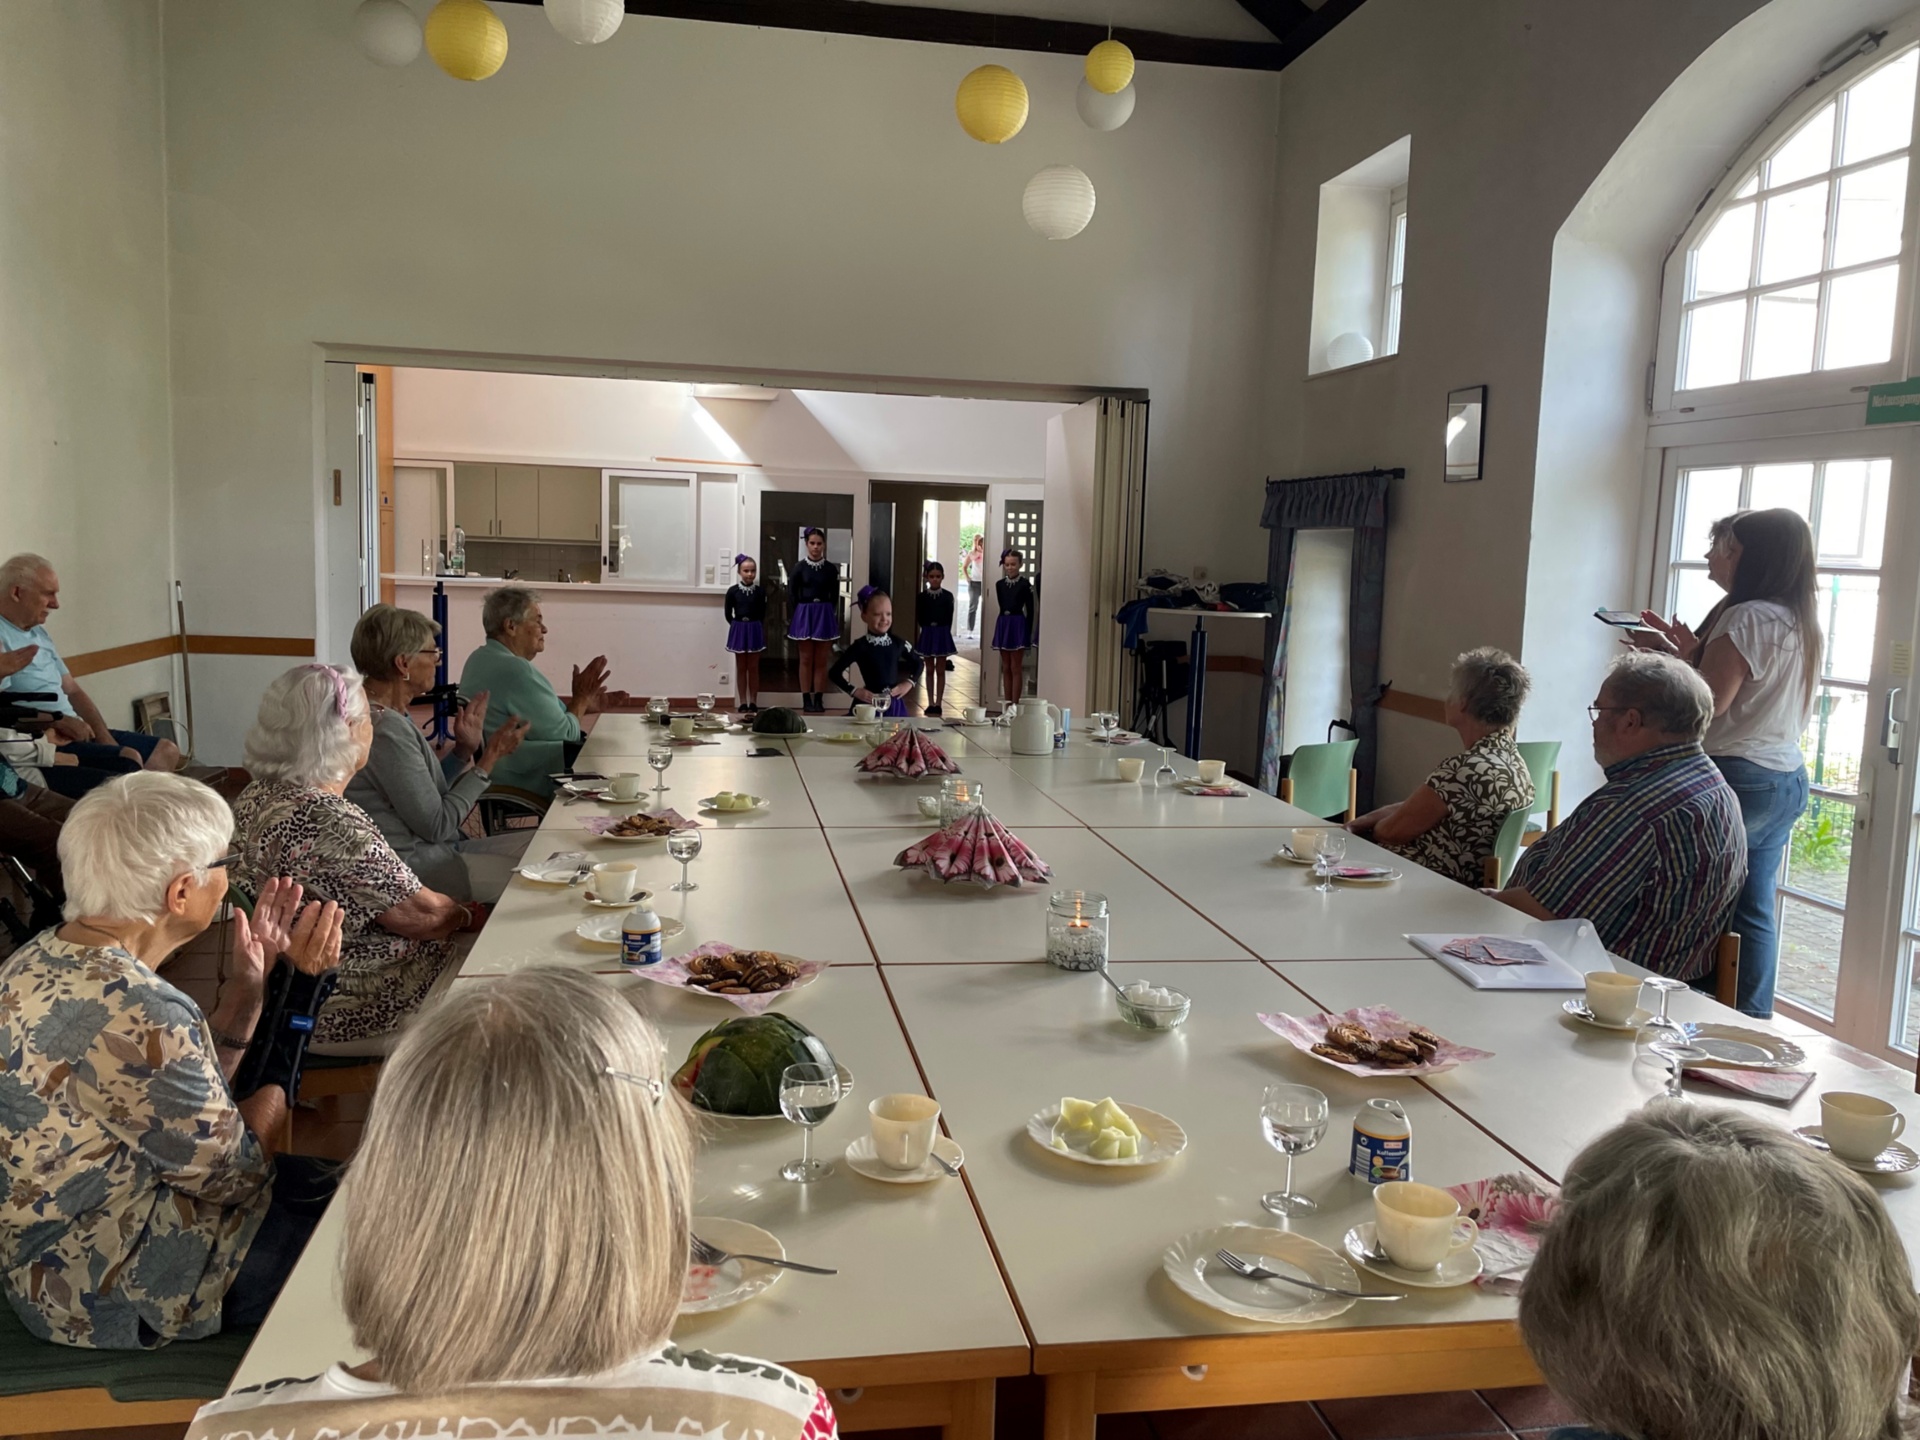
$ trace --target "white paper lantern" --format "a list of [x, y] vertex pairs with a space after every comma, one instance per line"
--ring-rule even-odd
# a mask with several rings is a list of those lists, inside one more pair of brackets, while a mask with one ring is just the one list
[[1342, 368], [1370, 360], [1375, 356], [1373, 342], [1361, 332], [1349, 331], [1338, 336], [1328, 344], [1327, 359], [1329, 368]]
[[1113, 131], [1125, 124], [1134, 110], [1137, 92], [1131, 83], [1113, 95], [1101, 92], [1084, 78], [1079, 84], [1076, 100], [1076, 107], [1082, 121], [1090, 127], [1100, 131]]
[[599, 44], [610, 38], [619, 28], [625, 14], [623, 0], [544, 0], [544, 8], [548, 19], [558, 33], [575, 44], [588, 45]]
[[1025, 187], [1022, 205], [1024, 217], [1031, 228], [1051, 241], [1074, 238], [1085, 229], [1094, 214], [1096, 199], [1093, 184], [1085, 173], [1072, 165], [1051, 165], [1038, 172]]
[[363, 54], [380, 65], [394, 67], [410, 64], [420, 53], [423, 43], [422, 26], [403, 0], [363, 0], [351, 22], [354, 41]]

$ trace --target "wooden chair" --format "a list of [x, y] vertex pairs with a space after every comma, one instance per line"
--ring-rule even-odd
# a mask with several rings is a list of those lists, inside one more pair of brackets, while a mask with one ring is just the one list
[[1738, 999], [1741, 935], [1730, 932], [1722, 935], [1717, 943], [1715, 977], [1715, 998], [1725, 1006], [1735, 1007]]
[[1357, 772], [1351, 764], [1359, 743], [1354, 741], [1298, 746], [1290, 757], [1288, 772], [1281, 782], [1280, 799], [1324, 818], [1332, 818], [1344, 807], [1343, 821], [1351, 821], [1357, 812]]
[[1545, 814], [1545, 826], [1540, 829], [1523, 828], [1520, 845], [1529, 845], [1558, 824], [1560, 813], [1560, 773], [1556, 767], [1562, 743], [1558, 741], [1517, 742], [1516, 746], [1527, 766], [1535, 787], [1535, 799], [1530, 816]]

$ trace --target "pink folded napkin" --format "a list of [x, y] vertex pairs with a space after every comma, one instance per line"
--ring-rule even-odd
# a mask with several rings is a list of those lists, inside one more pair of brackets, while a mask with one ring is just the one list
[[1231, 783], [1209, 786], [1196, 783], [1185, 787], [1185, 792], [1191, 795], [1224, 798], [1244, 798], [1247, 792], [1243, 788]]
[[1508, 1173], [1447, 1188], [1481, 1230], [1476, 1246], [1484, 1267], [1476, 1284], [1501, 1293], [1517, 1293], [1538, 1249], [1540, 1240], [1558, 1207], [1559, 1187], [1526, 1173]]
[[1710, 1083], [1745, 1096], [1789, 1107], [1816, 1078], [1814, 1072], [1778, 1071], [1763, 1071], [1709, 1067], [1684, 1067], [1683, 1078]]

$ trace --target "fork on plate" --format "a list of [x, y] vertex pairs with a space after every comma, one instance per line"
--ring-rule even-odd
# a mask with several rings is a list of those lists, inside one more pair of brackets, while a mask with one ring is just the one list
[[691, 1236], [691, 1255], [695, 1263], [718, 1267], [733, 1258], [816, 1275], [836, 1275], [838, 1270], [807, 1265], [778, 1258], [727, 1252], [696, 1235]]
[[1276, 1280], [1325, 1295], [1361, 1301], [1400, 1301], [1407, 1297], [1398, 1293], [1387, 1294], [1352, 1291], [1331, 1287], [1270, 1270], [1255, 1262], [1250, 1262], [1226, 1249], [1216, 1250], [1216, 1258], [1235, 1273], [1252, 1280]]

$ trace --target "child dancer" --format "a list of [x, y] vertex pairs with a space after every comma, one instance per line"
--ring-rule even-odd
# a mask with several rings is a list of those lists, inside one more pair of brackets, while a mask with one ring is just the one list
[[946, 679], [947, 657], [956, 653], [952, 630], [955, 608], [955, 595], [943, 589], [944, 567], [938, 560], [927, 562], [924, 568], [926, 586], [916, 597], [916, 647], [926, 660], [925, 677], [929, 700], [925, 713], [930, 716], [941, 716]]
[[[859, 593], [859, 608], [867, 632], [849, 646], [833, 663], [829, 677], [834, 685], [858, 702], [878, 705], [886, 716], [903, 717], [911, 713], [905, 698], [916, 688], [923, 662], [910, 644], [891, 636], [892, 604], [888, 591], [868, 586]], [[857, 688], [846, 679], [847, 672], [857, 664], [861, 673], [861, 686]]]
[[760, 658], [766, 647], [764, 626], [767, 610], [767, 597], [757, 580], [757, 561], [749, 555], [736, 555], [737, 582], [725, 593], [724, 616], [728, 622], [727, 649], [735, 656], [736, 692], [743, 713], [758, 714]]
[[1024, 653], [1033, 641], [1035, 598], [1031, 582], [1020, 574], [1024, 555], [1017, 549], [1009, 547], [1001, 555], [1003, 578], [996, 582], [996, 595], [1000, 612], [990, 645], [1000, 654], [1002, 707], [1014, 704], [1022, 697], [1024, 688]]
[[803, 536], [806, 553], [795, 568], [790, 585], [790, 598], [794, 604], [787, 637], [797, 642], [804, 713], [825, 713], [824, 692], [833, 645], [840, 639], [840, 625], [836, 610], [840, 577], [838, 564], [825, 559], [826, 535], [820, 527], [807, 527]]

